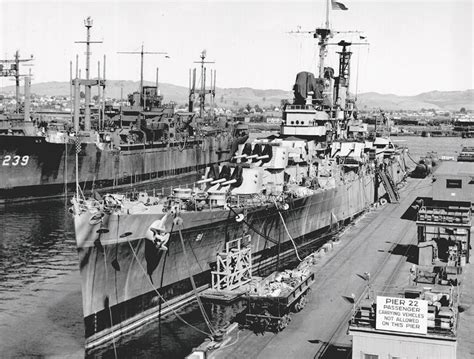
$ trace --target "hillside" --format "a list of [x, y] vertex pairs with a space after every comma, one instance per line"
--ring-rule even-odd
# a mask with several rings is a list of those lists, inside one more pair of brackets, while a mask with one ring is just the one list
[[381, 108], [387, 110], [410, 110], [431, 109], [454, 110], [458, 110], [463, 107], [469, 110], [474, 110], [474, 89], [462, 91], [433, 91], [424, 93], [414, 96], [399, 96], [392, 94], [365, 93], [358, 95], [358, 104], [359, 108]]
[[[474, 110], [474, 89], [462, 91], [432, 91], [413, 96], [400, 96], [392, 94], [381, 94], [373, 92], [359, 94], [357, 102], [359, 109], [381, 108], [385, 110], [411, 110], [432, 109], [457, 110], [463, 107], [469, 110]], [[279, 105], [282, 99], [291, 100], [293, 96], [291, 91], [275, 89], [254, 89], [247, 87], [240, 88], [216, 88], [216, 102], [218, 106], [229, 107], [241, 107], [247, 104], [253, 105], [257, 104], [262, 107]], [[33, 84], [31, 92], [38, 95], [49, 96], [68, 96], [70, 92], [69, 82], [49, 82]], [[139, 83], [134, 81], [109, 80], [106, 90], [107, 97], [120, 98], [122, 92], [124, 96], [138, 89]], [[173, 101], [180, 104], [186, 103], [188, 96], [188, 88], [171, 84], [162, 83], [159, 88], [166, 101]], [[10, 86], [0, 89], [0, 93], [13, 93], [15, 87]], [[145, 82], [146, 85], [152, 85], [152, 82]]]

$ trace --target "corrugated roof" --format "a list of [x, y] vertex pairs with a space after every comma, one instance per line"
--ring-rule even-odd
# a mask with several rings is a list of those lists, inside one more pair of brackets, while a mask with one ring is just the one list
[[461, 176], [474, 176], [474, 162], [466, 162], [446, 161], [442, 161], [439, 166], [435, 171], [434, 175], [439, 176], [446, 176], [450, 175]]

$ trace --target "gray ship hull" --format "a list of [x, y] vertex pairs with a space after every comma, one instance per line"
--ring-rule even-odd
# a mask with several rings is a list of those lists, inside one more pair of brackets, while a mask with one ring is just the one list
[[[86, 336], [86, 347], [90, 348], [108, 340], [114, 335], [136, 328], [144, 320], [165, 314], [192, 299], [191, 286], [189, 278], [192, 274], [198, 287], [204, 288], [209, 285], [217, 253], [223, 251], [226, 242], [243, 235], [244, 231], [250, 234], [254, 275], [264, 275], [276, 269], [276, 264], [296, 258], [295, 251], [281, 218], [280, 213], [290, 234], [298, 248], [316, 244], [337, 223], [347, 222], [368, 208], [374, 200], [386, 192], [373, 173], [365, 173], [357, 176], [350, 182], [340, 184], [334, 188], [319, 191], [314, 194], [288, 201], [289, 209], [281, 212], [273, 205], [246, 208], [245, 224], [235, 222], [236, 213], [243, 213], [242, 209], [189, 212], [178, 213], [184, 222], [181, 231], [188, 258], [184, 254], [179, 232], [174, 228], [166, 251], [158, 251], [152, 242], [145, 238], [145, 233], [150, 224], [165, 214], [140, 213], [105, 216], [102, 224], [90, 225], [90, 214], [86, 212], [75, 217], [76, 236], [79, 252]], [[395, 183], [400, 183], [406, 173], [403, 161], [398, 161], [387, 167]], [[100, 235], [96, 232], [101, 226], [109, 231]]]
[[[173, 142], [167, 143], [161, 142], [146, 144], [123, 145], [120, 149], [112, 149], [108, 146], [99, 146], [94, 143], [82, 143], [78, 155], [78, 178], [80, 187], [86, 190], [117, 189], [137, 184], [161, 180], [183, 175], [196, 173], [211, 164], [228, 160], [233, 139], [229, 134], [219, 134], [214, 136], [189, 140], [185, 143]], [[2, 170], [0, 174], [0, 203], [15, 202], [26, 200], [64, 196], [65, 192], [75, 190], [76, 182], [76, 145], [72, 143], [50, 143], [44, 137], [28, 136], [1, 136], [0, 155]]]

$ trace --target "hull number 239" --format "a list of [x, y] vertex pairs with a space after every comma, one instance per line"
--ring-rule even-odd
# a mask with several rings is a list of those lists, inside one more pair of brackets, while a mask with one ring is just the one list
[[13, 156], [9, 155], [5, 155], [3, 160], [2, 162], [2, 166], [25, 166], [27, 165], [29, 160], [29, 156], [28, 155], [20, 156], [17, 155]]

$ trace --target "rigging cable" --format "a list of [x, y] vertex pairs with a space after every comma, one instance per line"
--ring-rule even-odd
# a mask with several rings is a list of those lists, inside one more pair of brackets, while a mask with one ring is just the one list
[[[107, 307], [109, 312], [111, 333], [114, 352], [114, 358], [118, 358], [117, 354], [117, 350], [115, 341], [115, 337], [113, 333], [113, 329], [112, 329], [114, 325], [113, 323], [112, 312], [110, 306], [110, 300], [107, 304]], [[103, 248], [104, 257], [105, 277], [105, 282], [108, 283], [108, 278], [107, 261], [106, 248]], [[99, 242], [101, 233], [99, 233]], [[108, 298], [108, 296], [105, 297]]]
[[[245, 224], [252, 230], [263, 238], [275, 244], [277, 244], [279, 243], [275, 240], [264, 234], [259, 231], [248, 222], [244, 219], [241, 221]], [[239, 215], [231, 206], [227, 207], [237, 216]]]
[[[199, 297], [194, 279], [194, 278], [191, 272], [187, 254], [184, 241], [181, 230], [181, 225], [178, 225], [178, 230], [181, 243], [187, 266], [187, 269], [194, 293], [200, 309], [203, 317], [207, 325], [209, 330], [211, 333], [211, 335], [214, 335], [215, 333], [209, 318], [206, 313], [202, 303]], [[175, 220], [180, 220], [182, 223], [182, 219], [180, 217], [176, 217]]]
[[[264, 238], [265, 239], [275, 244], [278, 244], [278, 242], [260, 232], [256, 229], [248, 222], [244, 219], [241, 221], [245, 224], [252, 230], [257, 234]], [[296, 245], [287, 228], [284, 220], [282, 216], [280, 211], [277, 209], [278, 212], [282, 220], [285, 229], [295, 249], [296, 255], [299, 260], [302, 261], [298, 253]], [[235, 215], [239, 215], [238, 214], [233, 208], [229, 206], [229, 208]], [[275, 205], [276, 207], [276, 203], [275, 201]]]
[[149, 276], [139, 260], [133, 247], [130, 241], [127, 241], [135, 258], [141, 269], [147, 278], [152, 288], [166, 306], [174, 313], [177, 318], [185, 324], [199, 332], [209, 337], [213, 336], [212, 335], [200, 329], [193, 325], [188, 322], [178, 314], [176, 310], [169, 304], [159, 292], [151, 280], [150, 276]]
[[297, 247], [287, 227], [284, 219], [282, 215], [280, 210], [279, 210], [275, 199], [274, 201], [275, 207], [277, 210], [282, 221], [282, 222], [287, 234], [291, 241], [295, 250], [296, 256], [301, 263], [302, 260], [298, 253]]
[[408, 151], [407, 150], [407, 155], [411, 161], [414, 161], [412, 162], [416, 165], [418, 165], [418, 164], [410, 155]]
[[65, 142], [65, 155], [64, 178], [64, 183], [65, 201], [66, 205], [67, 203], [67, 198], [68, 194], [67, 189], [68, 182], [67, 171], [67, 159], [68, 151], [67, 144], [68, 138]]

